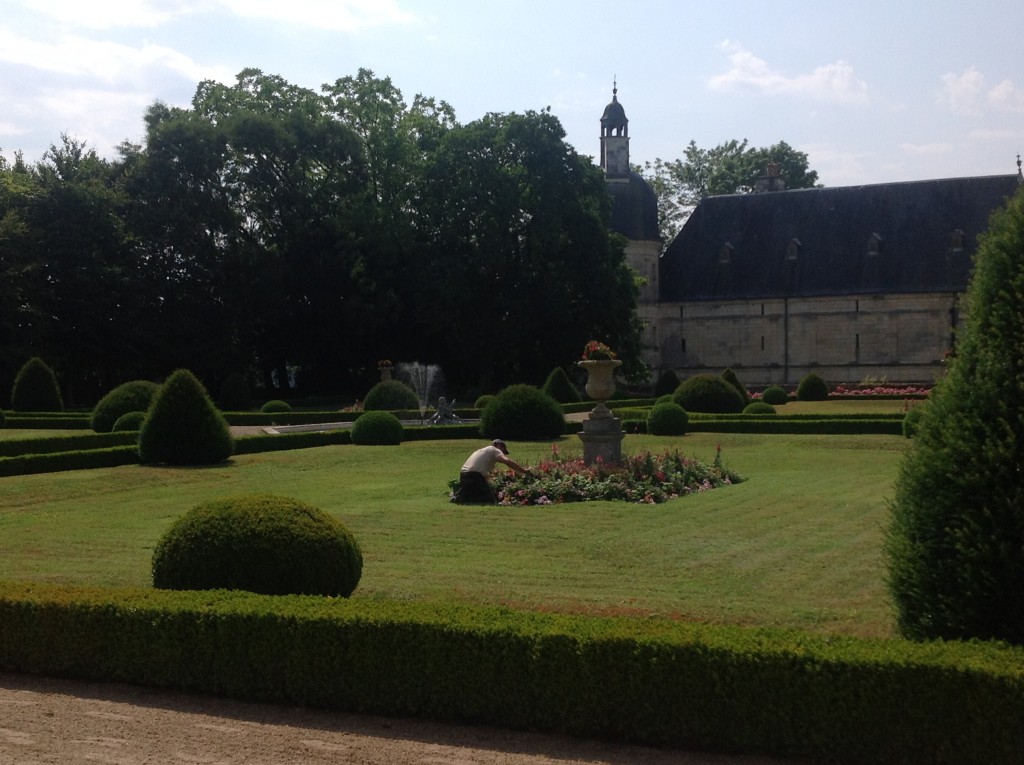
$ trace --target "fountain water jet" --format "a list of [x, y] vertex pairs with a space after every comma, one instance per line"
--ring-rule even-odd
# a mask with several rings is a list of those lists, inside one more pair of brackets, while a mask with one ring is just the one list
[[397, 367], [398, 378], [409, 385], [416, 393], [418, 400], [422, 423], [425, 419], [425, 413], [432, 400], [440, 393], [444, 386], [444, 379], [439, 365], [433, 364], [422, 364], [417, 361], [399, 363]]

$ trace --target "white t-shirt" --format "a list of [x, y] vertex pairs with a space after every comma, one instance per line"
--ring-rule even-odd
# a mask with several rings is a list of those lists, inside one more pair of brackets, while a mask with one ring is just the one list
[[477, 450], [472, 453], [461, 468], [461, 472], [476, 472], [486, 476], [491, 472], [497, 463], [504, 455], [500, 449], [492, 445], [488, 445]]

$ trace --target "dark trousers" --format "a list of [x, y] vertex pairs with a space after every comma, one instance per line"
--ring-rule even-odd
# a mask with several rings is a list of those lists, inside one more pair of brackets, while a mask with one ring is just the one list
[[497, 504], [497, 498], [486, 477], [479, 472], [462, 472], [460, 475], [459, 484], [452, 501], [461, 504]]

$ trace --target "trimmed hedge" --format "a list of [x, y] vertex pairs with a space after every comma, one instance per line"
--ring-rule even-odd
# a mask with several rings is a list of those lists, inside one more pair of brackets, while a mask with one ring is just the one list
[[826, 759], [838, 762], [1019, 764], [1024, 741], [1024, 649], [981, 643], [928, 643], [805, 634], [792, 631], [689, 624], [677, 621], [598, 618], [450, 604], [290, 596], [270, 597], [235, 591], [171, 592], [143, 589], [106, 589], [0, 582], [0, 670], [171, 688], [250, 700], [331, 708], [349, 712], [485, 723], [670, 747]]

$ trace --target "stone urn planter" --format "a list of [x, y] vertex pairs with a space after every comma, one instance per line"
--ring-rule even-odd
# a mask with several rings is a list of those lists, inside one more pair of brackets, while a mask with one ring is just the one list
[[614, 377], [615, 370], [622, 365], [622, 361], [615, 359], [592, 359], [577, 362], [577, 365], [587, 371], [586, 393], [598, 403], [590, 415], [590, 419], [598, 419], [609, 418], [613, 416], [605, 402], [614, 394], [616, 389]]

